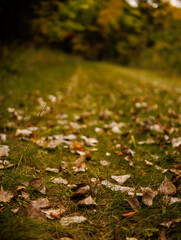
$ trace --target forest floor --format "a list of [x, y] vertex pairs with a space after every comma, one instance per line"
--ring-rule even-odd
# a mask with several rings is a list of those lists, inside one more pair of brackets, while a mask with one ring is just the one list
[[112, 64], [86, 61], [51, 50], [45, 49], [30, 49], [22, 51], [15, 51], [1, 63], [0, 82], [0, 178], [0, 239], [6, 240], [45, 239], [103, 240], [168, 239], [181, 239], [180, 229], [181, 213], [181, 190], [180, 186], [181, 172], [181, 83], [178, 79], [163, 77], [157, 73], [141, 70], [117, 66]]

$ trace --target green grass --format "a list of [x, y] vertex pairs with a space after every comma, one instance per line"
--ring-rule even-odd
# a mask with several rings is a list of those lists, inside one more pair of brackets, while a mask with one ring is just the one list
[[[0, 170], [0, 184], [7, 190], [12, 190], [16, 195], [9, 203], [3, 204], [5, 208], [0, 211], [0, 239], [59, 239], [64, 236], [79, 240], [90, 239], [126, 239], [126, 237], [135, 237], [139, 239], [158, 239], [163, 228], [159, 223], [181, 217], [180, 204], [175, 204], [165, 207], [159, 195], [155, 197], [153, 206], [147, 207], [140, 200], [141, 208], [139, 212], [130, 218], [123, 218], [120, 213], [132, 211], [126, 200], [127, 195], [119, 192], [115, 192], [100, 185], [93, 184], [90, 179], [94, 177], [98, 179], [110, 179], [111, 175], [132, 174], [124, 185], [134, 187], [139, 190], [140, 186], [157, 189], [166, 175], [169, 179], [175, 174], [168, 172], [164, 174], [154, 168], [145, 165], [144, 160], [148, 160], [163, 168], [170, 168], [174, 164], [181, 162], [180, 153], [164, 140], [164, 136], [168, 135], [170, 139], [181, 136], [181, 116], [181, 101], [180, 97], [181, 85], [178, 79], [170, 79], [153, 72], [116, 66], [108, 63], [90, 62], [71, 56], [67, 56], [56, 51], [45, 49], [29, 49], [15, 50], [2, 61], [0, 77], [0, 133], [7, 133], [7, 141], [1, 144], [9, 145], [11, 150], [9, 156], [5, 158], [17, 166], [6, 170]], [[17, 187], [36, 177], [41, 177], [45, 180], [48, 198], [55, 206], [61, 202], [67, 210], [64, 215], [85, 215], [88, 219], [87, 223], [75, 224], [64, 227], [60, 225], [59, 220], [29, 219], [24, 215], [24, 208], [30, 200], [23, 200], [18, 197]], [[50, 151], [39, 147], [31, 141], [23, 141], [15, 136], [16, 129], [37, 125], [40, 129], [36, 134], [36, 138], [58, 134], [76, 134], [79, 141], [81, 136], [96, 137], [99, 142], [96, 146], [99, 150], [91, 153], [91, 161], [86, 162], [88, 170], [82, 173], [73, 173], [72, 166], [78, 156], [70, 152], [61, 145], [56, 149]], [[69, 183], [81, 183], [90, 184], [92, 189], [92, 196], [98, 205], [95, 213], [92, 207], [80, 207], [69, 199], [73, 192], [67, 186], [50, 183], [53, 176], [61, 176], [67, 179]], [[68, 114], [67, 121], [76, 122], [75, 115], [82, 116], [83, 123], [88, 127], [75, 132], [70, 126], [66, 128], [57, 124], [58, 114]], [[103, 128], [104, 124], [108, 124], [114, 121], [123, 122], [127, 125], [122, 129], [123, 135], [106, 130], [100, 133], [95, 132], [95, 127]], [[115, 144], [125, 145], [135, 151], [135, 155], [132, 160], [135, 164], [132, 168], [125, 159], [125, 155], [121, 156], [116, 155], [114, 151], [120, 151]], [[139, 122], [148, 119], [154, 124], [158, 123], [165, 129], [161, 134], [150, 130], [144, 131]], [[68, 162], [67, 173], [54, 174], [45, 171], [46, 167], [59, 167], [62, 161]], [[179, 224], [166, 230], [166, 239], [181, 239]], [[42, 97], [52, 109], [48, 114], [41, 116], [41, 110], [37, 110], [38, 102], [38, 97]], [[22, 116], [29, 116], [28, 120], [15, 120], [7, 110], [8, 106], [22, 111]], [[48, 98], [48, 94], [57, 95], [58, 90], [62, 96], [62, 101], [53, 104]], [[145, 140], [151, 136], [157, 144], [151, 145], [137, 145], [139, 141]], [[44, 195], [34, 192], [29, 186], [26, 190], [30, 195], [31, 200]], [[99, 114], [107, 108], [111, 113], [109, 118], [101, 119]], [[135, 108], [135, 102], [147, 102], [148, 108]], [[100, 160], [107, 160], [111, 163], [108, 167], [100, 165]], [[16, 215], [10, 211], [16, 207], [20, 207], [20, 211]], [[135, 138], [136, 146], [131, 141], [131, 135]], [[170, 128], [174, 128], [174, 132], [166, 132]], [[153, 155], [159, 155], [158, 159], [153, 158]], [[112, 153], [106, 157], [106, 152]], [[84, 147], [89, 151], [90, 147]], [[178, 189], [177, 197], [180, 194]]]

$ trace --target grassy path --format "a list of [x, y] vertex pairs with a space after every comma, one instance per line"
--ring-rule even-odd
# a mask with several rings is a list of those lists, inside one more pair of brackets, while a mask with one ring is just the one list
[[[10, 147], [9, 155], [1, 152], [0, 175], [0, 183], [5, 191], [10, 190], [12, 195], [7, 201], [2, 200], [3, 189], [0, 193], [0, 239], [63, 239], [63, 237], [80, 240], [89, 239], [181, 239], [179, 231], [179, 223], [172, 222], [170, 228], [159, 224], [181, 218], [180, 203], [180, 174], [181, 120], [181, 83], [176, 79], [167, 79], [150, 72], [134, 69], [130, 69], [105, 63], [88, 62], [45, 49], [41, 50], [30, 49], [22, 52], [15, 51], [10, 58], [5, 59], [1, 65], [0, 86], [0, 133], [6, 135], [6, 140], [0, 135], [1, 145], [6, 145]], [[49, 205], [44, 208], [63, 209], [61, 213], [51, 215], [52, 219], [48, 219], [43, 211], [42, 206], [34, 206], [38, 198], [48, 199]], [[65, 225], [61, 222], [63, 217], [82, 216], [86, 218], [85, 222]], [[151, 201], [150, 193], [154, 195], [153, 204], [149, 204], [144, 201], [145, 195], [143, 188], [150, 188], [146, 198]], [[165, 177], [170, 180], [166, 187], [167, 194], [159, 188]], [[120, 185], [114, 176], [128, 175], [126, 181]], [[92, 198], [90, 206], [80, 202], [91, 196]], [[13, 167], [5, 167], [12, 163]], [[58, 177], [59, 183], [54, 182]], [[82, 189], [85, 185], [88, 190]], [[41, 184], [35, 183], [37, 179]], [[123, 187], [129, 187], [126, 191]], [[178, 202], [172, 204], [174, 200]]]

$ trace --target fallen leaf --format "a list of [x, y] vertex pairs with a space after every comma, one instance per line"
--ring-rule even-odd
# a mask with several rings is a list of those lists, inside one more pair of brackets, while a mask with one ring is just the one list
[[126, 240], [137, 240], [137, 238], [136, 238], [132, 237], [134, 238], [130, 237], [132, 238], [127, 237]]
[[121, 216], [126, 217], [130, 217], [136, 214], [138, 212], [136, 211], [131, 211], [129, 212], [121, 213]]
[[83, 216], [74, 216], [70, 217], [62, 217], [60, 221], [60, 224], [66, 226], [73, 223], [81, 223], [87, 220], [87, 218]]
[[160, 223], [161, 226], [168, 227], [168, 228], [172, 225], [176, 223], [180, 223], [181, 221], [181, 217], [180, 219], [176, 219], [169, 221]]
[[177, 137], [179, 138], [173, 138], [172, 141], [172, 146], [175, 148], [179, 147], [181, 144], [181, 137]]
[[143, 193], [142, 202], [147, 206], [152, 206], [154, 197], [155, 197], [157, 193], [155, 191], [148, 187], [145, 188], [141, 187], [142, 193]]
[[62, 238], [59, 239], [61, 240], [73, 240], [75, 239], [64, 237]]
[[151, 139], [153, 138], [149, 138], [145, 141], [139, 141], [138, 143], [139, 145], [148, 144], [148, 145], [151, 144], [155, 144], [155, 140]]
[[98, 142], [98, 140], [94, 138], [88, 138], [85, 136], [81, 136], [81, 140], [82, 138], [88, 146], [95, 146]]
[[11, 210], [15, 215], [19, 210], [19, 207], [15, 208]]
[[10, 190], [4, 191], [3, 187], [1, 184], [0, 198], [0, 202], [10, 202], [11, 198], [15, 197], [14, 196], [14, 195]]
[[18, 186], [16, 190], [19, 191], [27, 188], [24, 186]]
[[[129, 193], [127, 194], [133, 196], [135, 191], [135, 188], [125, 187], [127, 186], [122, 186], [114, 184], [113, 184], [110, 182], [106, 180], [102, 180], [104, 181], [101, 181], [101, 184], [109, 188], [113, 191], [118, 191], [125, 192]], [[136, 193], [137, 196], [142, 196], [142, 193]]]
[[86, 158], [83, 154], [83, 156], [80, 156], [74, 163], [75, 166], [73, 168], [74, 172], [82, 172], [86, 171], [87, 167], [86, 169], [86, 165], [85, 162]]
[[145, 160], [146, 165], [148, 166], [152, 166], [153, 164], [153, 163], [147, 160]]
[[30, 202], [31, 203], [27, 206], [26, 211], [26, 213], [29, 218], [37, 218], [42, 217], [44, 216], [42, 212], [41, 213], [41, 209], [48, 208], [50, 207], [50, 203], [48, 199], [46, 198], [39, 198], [35, 200]]
[[46, 194], [46, 189], [44, 181], [40, 178], [36, 178], [34, 179], [29, 181], [29, 185], [35, 189], [37, 191], [43, 194]]
[[0, 160], [0, 170], [6, 169], [10, 168], [14, 166], [14, 164], [11, 164], [9, 161], [5, 160]]
[[175, 197], [165, 196], [164, 195], [163, 200], [165, 203], [170, 205], [176, 203], [181, 203], [181, 198]]
[[165, 228], [163, 228], [160, 234], [159, 239], [162, 240], [166, 240], [166, 232]]
[[0, 145], [0, 157], [7, 156], [10, 154], [8, 152], [10, 151], [9, 146], [5, 145]]
[[59, 173], [59, 169], [53, 168], [49, 168], [49, 167], [45, 169], [46, 171], [50, 172]]
[[113, 179], [121, 185], [125, 182], [126, 182], [127, 179], [131, 177], [131, 175], [130, 174], [126, 175], [114, 176], [114, 175], [110, 177]]
[[84, 205], [88, 206], [93, 205], [97, 205], [97, 203], [93, 200], [91, 196], [88, 197], [84, 199], [79, 201], [78, 204], [79, 205]]
[[23, 191], [22, 192], [20, 196], [27, 200], [30, 199], [30, 195], [27, 193]]
[[140, 209], [140, 205], [138, 199], [134, 196], [130, 196], [127, 200], [127, 201], [133, 210], [135, 210], [135, 211]]
[[17, 129], [15, 135], [16, 136], [21, 136], [19, 135], [24, 136], [28, 136], [32, 135], [32, 131], [28, 129]]
[[52, 219], [60, 219], [60, 217], [64, 214], [65, 210], [66, 209], [62, 206], [61, 208], [57, 209], [53, 209], [41, 210], [41, 212], [43, 212], [47, 218]]
[[89, 185], [88, 185], [78, 188], [70, 198], [72, 199], [70, 200], [79, 199], [86, 196], [86, 195], [90, 193], [90, 189], [91, 190]]
[[100, 164], [103, 166], [108, 166], [110, 163], [108, 161], [104, 160], [100, 160]]
[[73, 141], [73, 148], [77, 150], [82, 151], [83, 149], [83, 147], [81, 143], [77, 141]]
[[68, 181], [67, 180], [60, 177], [59, 178], [55, 178], [51, 181], [54, 183], [60, 184], [64, 184], [67, 185], [68, 183]]
[[0, 134], [0, 142], [5, 142], [6, 140], [6, 134]]
[[164, 181], [163, 181], [158, 189], [159, 193], [165, 195], [174, 195], [176, 192], [176, 188], [174, 184], [170, 181], [168, 180], [166, 176], [165, 177]]

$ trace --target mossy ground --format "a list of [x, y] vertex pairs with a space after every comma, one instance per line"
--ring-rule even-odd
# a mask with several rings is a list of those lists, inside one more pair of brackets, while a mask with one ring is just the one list
[[[65, 236], [78, 240], [91, 239], [126, 239], [126, 237], [134, 237], [138, 239], [158, 239], [163, 229], [159, 223], [181, 217], [180, 204], [164, 205], [159, 196], [155, 197], [153, 206], [148, 207], [141, 203], [141, 208], [139, 212], [130, 218], [123, 218], [120, 213], [133, 211], [126, 200], [127, 195], [120, 192], [115, 192], [100, 185], [95, 186], [89, 179], [93, 178], [110, 180], [111, 175], [131, 174], [131, 178], [127, 181], [125, 185], [139, 189], [140, 186], [157, 189], [163, 180], [165, 175], [170, 179], [174, 174], [170, 172], [163, 174], [158, 170], [145, 164], [144, 160], [148, 160], [161, 167], [169, 169], [172, 165], [181, 162], [180, 155], [164, 137], [166, 134], [170, 139], [181, 136], [181, 120], [179, 114], [181, 114], [181, 85], [178, 79], [165, 78], [153, 72], [116, 66], [112, 64], [86, 61], [51, 50], [30, 48], [26, 50], [13, 51], [10, 57], [5, 58], [1, 64], [0, 83], [0, 99], [1, 103], [0, 112], [0, 125], [1, 133], [7, 133], [7, 140], [4, 144], [9, 145], [11, 150], [9, 156], [5, 158], [16, 166], [13, 168], [0, 171], [0, 184], [6, 189], [12, 190], [16, 195], [9, 203], [3, 204], [5, 208], [0, 211], [1, 228], [0, 239], [58, 239]], [[10, 211], [16, 207], [23, 207], [29, 200], [18, 199], [17, 187], [38, 176], [45, 180], [48, 199], [53, 203], [61, 202], [67, 210], [65, 215], [85, 215], [89, 220], [81, 224], [75, 224], [64, 227], [60, 225], [59, 220], [35, 219], [29, 219], [23, 214], [23, 210], [15, 214]], [[39, 127], [47, 127], [35, 132], [36, 138], [58, 134], [75, 134], [80, 142], [80, 136], [94, 137], [99, 141], [95, 148], [99, 150], [91, 153], [91, 161], [86, 162], [88, 170], [82, 173], [73, 173], [72, 166], [77, 157], [61, 145], [54, 150], [42, 149], [30, 141], [22, 141], [15, 136], [16, 129], [35, 125]], [[51, 181], [53, 176], [61, 176], [67, 179], [69, 183], [81, 183], [90, 184], [94, 192], [93, 196], [98, 205], [95, 213], [92, 208], [80, 207], [69, 199], [73, 191], [63, 185], [53, 184]], [[57, 123], [57, 119], [60, 114], [68, 114], [67, 121], [76, 122], [75, 115], [82, 116], [82, 121], [88, 127], [76, 131], [70, 127], [62, 126]], [[113, 133], [109, 129], [102, 132], [95, 132], [95, 127], [101, 127], [114, 121], [126, 123], [121, 134]], [[136, 152], [132, 160], [135, 166], [130, 166], [128, 161], [125, 161], [125, 155], [119, 156], [114, 152], [119, 150], [117, 144], [125, 145]], [[148, 119], [154, 124], [158, 124], [163, 127], [163, 132], [145, 131], [139, 122]], [[48, 114], [41, 116], [41, 111], [37, 110], [37, 97], [42, 97], [52, 109]], [[179, 224], [166, 230], [166, 239], [181, 239]], [[46, 167], [59, 168], [62, 161], [68, 162], [67, 173], [54, 174], [45, 171]], [[29, 116], [29, 120], [19, 120], [13, 119], [11, 114], [7, 110], [8, 106], [22, 111], [24, 116]], [[57, 104], [48, 99], [48, 94], [56, 95], [58, 90], [63, 98]], [[147, 140], [150, 136], [157, 143], [153, 145], [139, 145], [137, 142]], [[42, 195], [33, 191], [31, 188], [27, 188], [31, 201]], [[108, 118], [100, 118], [100, 113], [107, 108], [111, 113]], [[134, 107], [136, 102], [146, 102], [148, 107], [138, 108]], [[99, 161], [104, 159], [110, 162], [110, 166], [102, 166]], [[136, 145], [130, 140], [134, 137]], [[8, 127], [11, 123], [15, 123], [13, 127]], [[153, 156], [158, 155], [158, 160]], [[108, 151], [111, 155], [107, 156]], [[172, 127], [174, 131], [170, 131]]]

